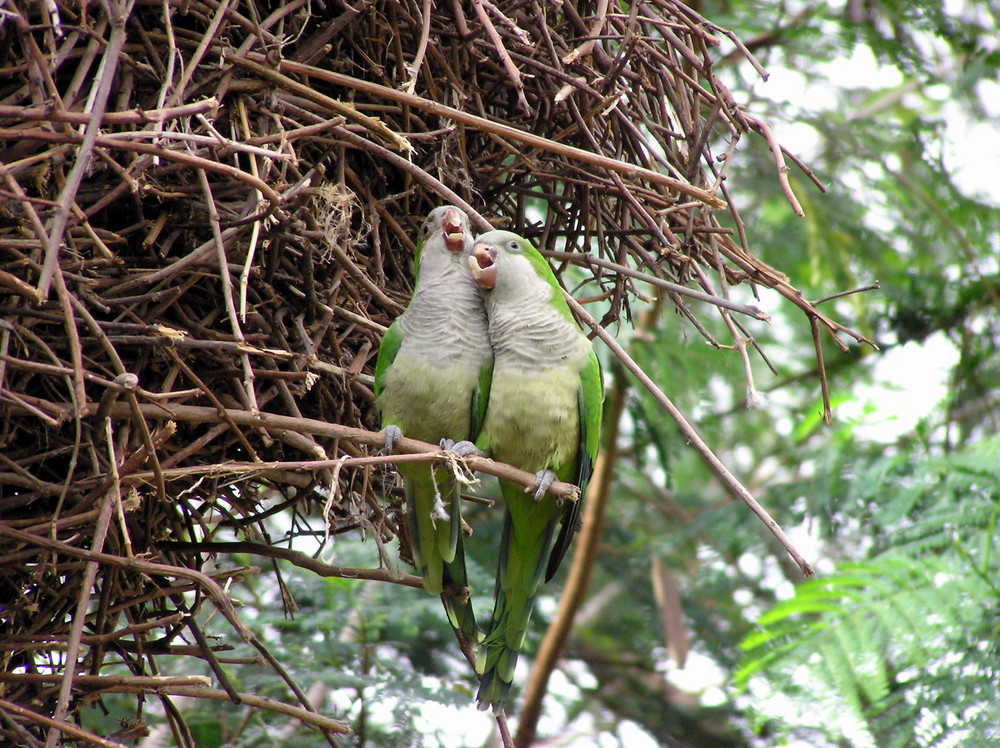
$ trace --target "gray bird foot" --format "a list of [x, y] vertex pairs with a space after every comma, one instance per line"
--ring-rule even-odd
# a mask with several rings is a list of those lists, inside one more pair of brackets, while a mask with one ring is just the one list
[[402, 437], [402, 431], [398, 426], [389, 424], [382, 431], [384, 438], [384, 451], [391, 454], [395, 449], [399, 441]]
[[440, 441], [439, 446], [444, 450], [455, 454], [460, 457], [466, 457], [471, 455], [479, 457], [485, 456], [485, 452], [476, 447], [473, 442], [466, 440], [455, 442], [453, 440], [445, 438]]
[[534, 498], [536, 502], [541, 500], [557, 477], [553, 471], [545, 469], [537, 472], [536, 474], [534, 487], [525, 489], [526, 494], [534, 492]]

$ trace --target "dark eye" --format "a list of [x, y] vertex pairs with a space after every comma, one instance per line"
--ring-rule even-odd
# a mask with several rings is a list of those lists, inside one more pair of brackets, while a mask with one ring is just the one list
[[515, 241], [511, 241], [508, 246], [510, 250], [514, 251], [518, 251], [520, 248], [519, 242]]
[[422, 227], [422, 232], [425, 236], [430, 233], [431, 227], [429, 223], [425, 223]]

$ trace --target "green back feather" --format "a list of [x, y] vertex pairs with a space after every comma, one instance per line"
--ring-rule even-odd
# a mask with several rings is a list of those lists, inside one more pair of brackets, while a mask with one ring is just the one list
[[563, 296], [563, 291], [549, 263], [533, 245], [526, 239], [520, 237], [524, 256], [530, 263], [537, 274], [549, 284], [552, 289], [551, 303], [561, 316], [570, 321], [575, 322], [571, 311]]

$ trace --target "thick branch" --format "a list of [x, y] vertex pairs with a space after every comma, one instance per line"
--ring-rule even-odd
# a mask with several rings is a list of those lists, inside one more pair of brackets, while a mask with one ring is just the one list
[[390, 569], [368, 569], [338, 566], [326, 564], [304, 553], [271, 545], [251, 542], [220, 542], [176, 541], [158, 543], [158, 549], [173, 551], [192, 551], [210, 553], [246, 553], [285, 560], [296, 566], [312, 572], [323, 577], [369, 580], [394, 583], [423, 590], [423, 580], [418, 576], [394, 571]]
[[[227, 420], [238, 426], [261, 427], [271, 430], [280, 429], [347, 440], [356, 444], [379, 448], [384, 445], [384, 436], [377, 432], [306, 418], [293, 417], [263, 412], [255, 414], [245, 410], [217, 408], [166, 404], [141, 404], [138, 411], [147, 419], [166, 419], [197, 423], [219, 423]], [[535, 485], [536, 475], [484, 457], [469, 456], [460, 459], [471, 469], [531, 488]], [[403, 454], [443, 453], [438, 446], [405, 437], [398, 441], [396, 450]], [[555, 480], [549, 490], [551, 495], [564, 500], [577, 500], [580, 490], [572, 484]], [[133, 414], [128, 405], [119, 403], [110, 408], [110, 417], [120, 420], [131, 420]], [[300, 464], [304, 467], [317, 463], [330, 468], [340, 460], [327, 461], [307, 461]], [[96, 413], [97, 405], [92, 403], [88, 407], [90, 416]]]

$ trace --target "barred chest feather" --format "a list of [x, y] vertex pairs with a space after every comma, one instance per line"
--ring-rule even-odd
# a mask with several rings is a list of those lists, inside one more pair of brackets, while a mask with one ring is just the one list
[[391, 368], [386, 372], [382, 394], [380, 399], [384, 422], [398, 425], [406, 436], [433, 443], [445, 437], [458, 441], [469, 438], [473, 396], [479, 381], [479, 367], [451, 365], [444, 366], [428, 357], [406, 354], [401, 350]]

